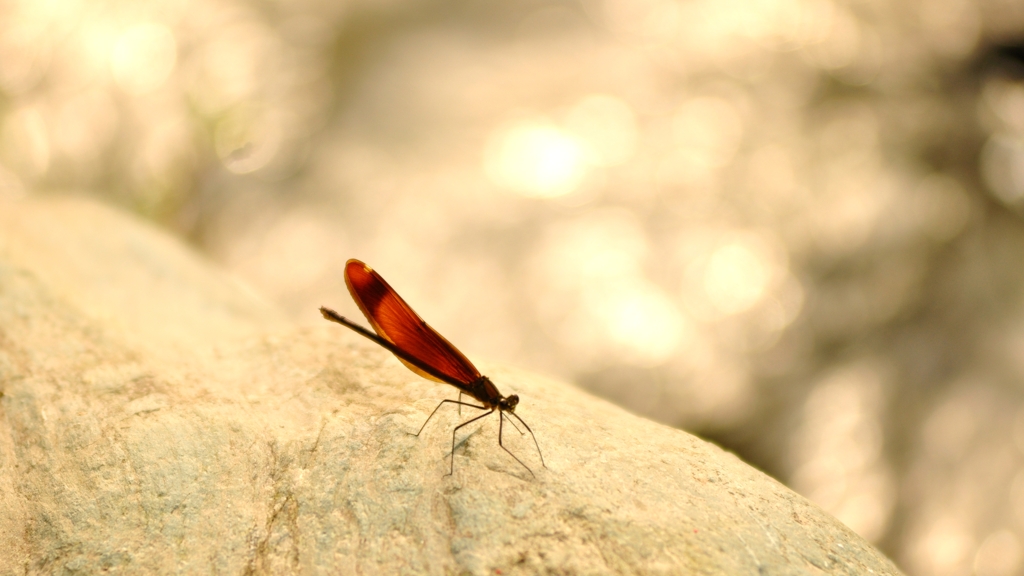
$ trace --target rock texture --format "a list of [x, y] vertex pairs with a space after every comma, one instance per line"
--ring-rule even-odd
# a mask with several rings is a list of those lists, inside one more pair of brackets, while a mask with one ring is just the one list
[[[559, 382], [477, 361], [503, 392], [523, 398], [517, 412], [534, 428], [548, 466], [543, 469], [530, 439], [506, 428], [507, 445], [537, 473], [535, 479], [498, 447], [496, 416], [468, 428], [455, 453], [455, 475], [446, 477], [451, 430], [459, 417], [454, 408], [443, 408], [419, 438], [412, 436], [440, 399], [456, 397], [454, 389], [417, 378], [384, 351], [310, 312], [309, 326], [292, 325], [272, 307], [172, 239], [127, 216], [82, 200], [52, 199], [0, 204], [0, 574], [74, 573], [363, 574], [898, 574], [896, 568], [866, 542], [798, 495], [716, 447], [683, 432], [646, 421]], [[338, 302], [348, 297], [339, 278]]]

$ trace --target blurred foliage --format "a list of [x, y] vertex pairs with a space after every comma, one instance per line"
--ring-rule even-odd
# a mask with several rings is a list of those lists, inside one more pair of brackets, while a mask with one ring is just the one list
[[305, 322], [316, 322], [321, 303], [353, 311], [340, 276], [343, 261], [357, 256], [381, 271], [418, 311], [471, 356], [501, 359], [564, 377], [651, 418], [708, 436], [793, 486], [891, 554], [910, 575], [1024, 575], [1024, 48], [1024, 4], [1007, 0], [615, 0], [572, 2], [516, 2], [153, 0], [147, 1], [3, 0], [0, 4], [0, 195], [13, 197], [73, 191], [122, 205], [182, 235]]

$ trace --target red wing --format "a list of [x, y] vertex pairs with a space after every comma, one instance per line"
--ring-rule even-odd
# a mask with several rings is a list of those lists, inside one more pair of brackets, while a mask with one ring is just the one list
[[[449, 342], [421, 319], [378, 273], [360, 261], [352, 259], [346, 263], [345, 274], [346, 283], [353, 298], [377, 334], [417, 359], [451, 379], [450, 384], [468, 384], [480, 378], [481, 374], [469, 360]], [[437, 381], [441, 380], [400, 359], [408, 368], [423, 377]]]

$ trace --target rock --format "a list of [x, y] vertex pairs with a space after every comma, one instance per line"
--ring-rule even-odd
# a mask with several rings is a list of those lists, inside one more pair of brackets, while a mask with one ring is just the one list
[[[898, 574], [892, 563], [851, 531], [795, 493], [718, 448], [684, 432], [646, 421], [565, 384], [509, 368], [477, 362], [505, 394], [520, 394], [519, 415], [534, 429], [548, 467], [543, 467], [531, 439], [505, 427], [506, 445], [536, 473], [535, 478], [497, 446], [497, 416], [467, 427], [454, 456], [455, 474], [447, 477], [452, 427], [460, 419], [454, 406], [442, 408], [419, 438], [413, 434], [441, 399], [457, 397], [455, 389], [418, 378], [385, 351], [309, 311], [309, 322], [300, 326], [173, 239], [125, 215], [81, 199], [50, 199], [0, 203], [0, 573], [233, 573], [428, 574], [639, 573], [652, 574]], [[349, 299], [340, 277], [336, 303]]]

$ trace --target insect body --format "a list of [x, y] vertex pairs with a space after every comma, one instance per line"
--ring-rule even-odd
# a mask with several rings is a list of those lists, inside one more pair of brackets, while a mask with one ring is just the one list
[[[443, 400], [433, 411], [416, 434], [417, 437], [439, 408], [446, 403], [488, 411], [460, 424], [453, 429], [450, 474], [454, 471], [455, 436], [459, 429], [497, 411], [499, 415], [499, 445], [533, 475], [532, 470], [502, 444], [503, 423], [506, 418], [516, 418], [532, 435], [543, 465], [543, 458], [532, 430], [515, 412], [519, 399], [517, 395], [503, 396], [489, 379], [481, 374], [471, 362], [454, 346], [422, 320], [379, 274], [359, 260], [351, 259], [345, 264], [345, 281], [351, 295], [375, 331], [371, 331], [343, 317], [329, 308], [321, 307], [320, 311], [325, 319], [344, 325], [392, 352], [409, 369], [423, 377], [452, 385], [460, 390], [460, 400]], [[463, 393], [478, 401], [480, 405], [460, 401]]]

